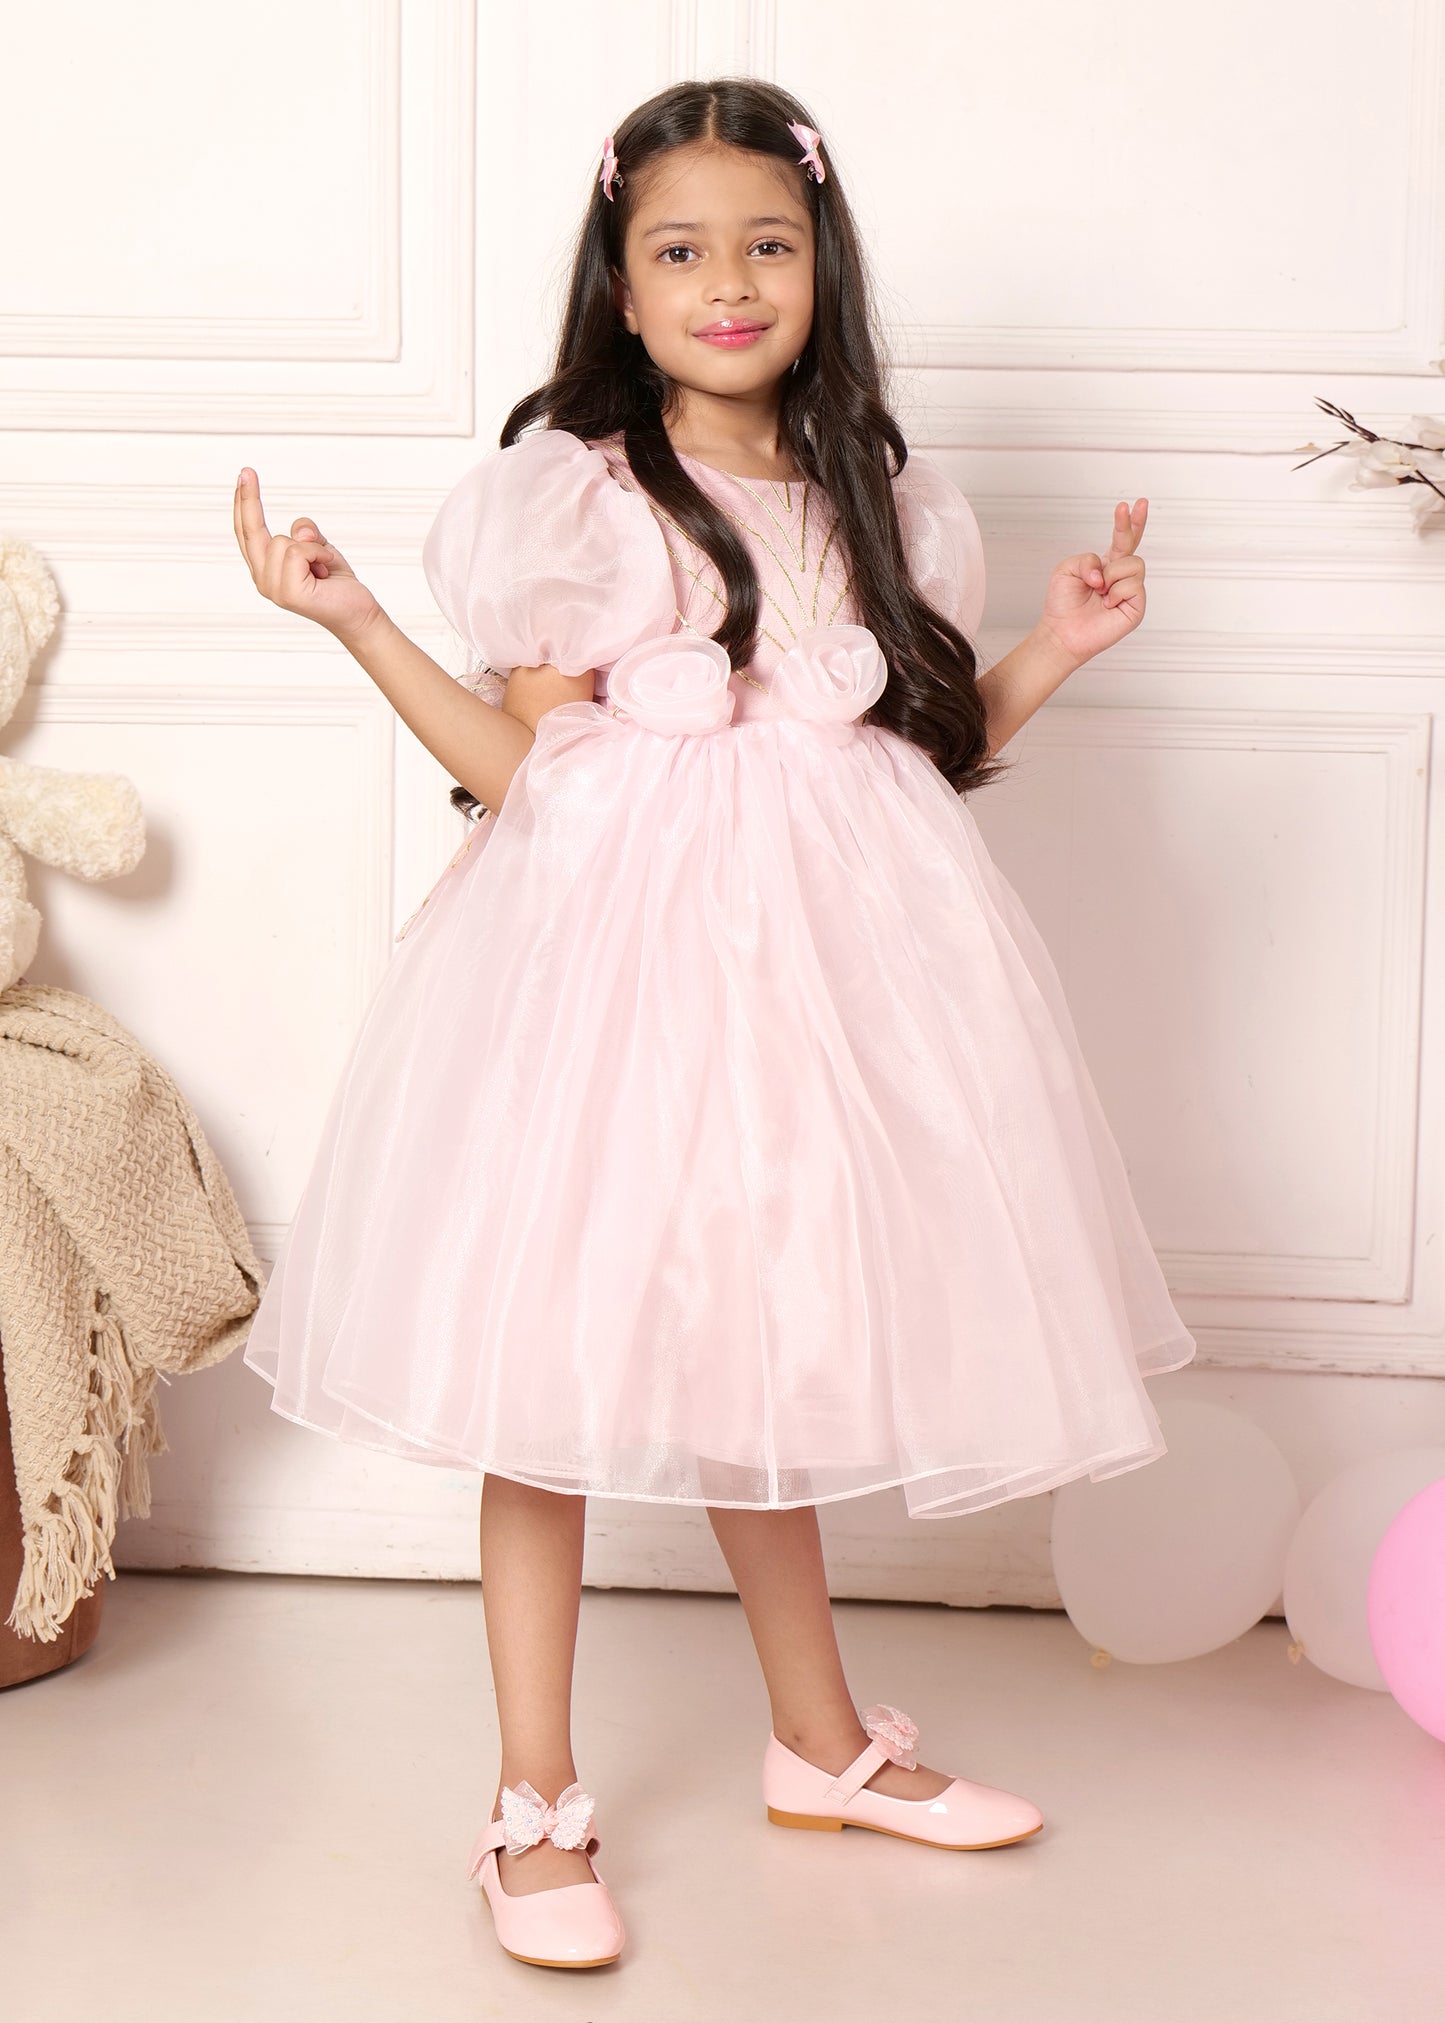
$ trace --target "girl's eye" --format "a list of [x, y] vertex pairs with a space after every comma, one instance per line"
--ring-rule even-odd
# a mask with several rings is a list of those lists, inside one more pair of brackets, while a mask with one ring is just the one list
[[[662, 248], [658, 257], [662, 263], [675, 265], [688, 264], [684, 261], [675, 261], [669, 258], [672, 253], [677, 252], [689, 253], [693, 249], [679, 243]], [[758, 246], [775, 247], [784, 252], [789, 250], [785, 243], [777, 240], [757, 242]]]

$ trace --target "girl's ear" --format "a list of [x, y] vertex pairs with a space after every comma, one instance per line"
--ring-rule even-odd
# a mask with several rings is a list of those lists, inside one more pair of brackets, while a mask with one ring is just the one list
[[638, 324], [632, 304], [631, 291], [624, 277], [614, 269], [612, 273], [612, 292], [614, 304], [618, 314], [631, 334], [638, 334]]

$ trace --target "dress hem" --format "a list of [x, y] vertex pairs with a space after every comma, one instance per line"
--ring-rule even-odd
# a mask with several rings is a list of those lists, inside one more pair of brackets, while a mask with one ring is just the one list
[[[272, 1386], [271, 1411], [290, 1422], [338, 1442], [406, 1461], [468, 1473], [489, 1473], [555, 1494], [603, 1497], [619, 1501], [701, 1508], [783, 1511], [848, 1500], [922, 1482], [967, 1464], [952, 1463], [820, 1495], [782, 1500], [734, 1499], [707, 1496], [653, 1495], [645, 1492], [543, 1481], [491, 1459], [449, 1454], [349, 1399], [336, 1399], [350, 1410], [414, 1446], [412, 1452], [335, 1429], [284, 1408], [275, 1400], [275, 1379], [243, 1353], [243, 1363]], [[1001, 1479], [982, 1500], [962, 1502], [957, 1496], [938, 1500], [943, 1507], [909, 1506], [906, 1513], [911, 1520], [958, 1518], [1011, 1501], [1053, 1490], [1081, 1477], [1102, 1481], [1152, 1463], [1169, 1451], [1161, 1440], [1142, 1448], [1115, 1449], [1063, 1464], [1053, 1474], [1027, 1488], [1010, 1488], [1008, 1483], [1020, 1481], [1023, 1471]], [[1176, 1360], [1152, 1366], [1140, 1375], [1160, 1376], [1189, 1365], [1197, 1356], [1197, 1343], [1189, 1336], [1189, 1350]], [[1173, 1337], [1149, 1346], [1154, 1350], [1167, 1349]]]

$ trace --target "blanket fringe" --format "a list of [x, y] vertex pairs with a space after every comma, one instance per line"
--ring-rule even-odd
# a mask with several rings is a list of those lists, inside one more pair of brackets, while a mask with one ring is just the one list
[[75, 1604], [86, 1597], [101, 1577], [116, 1579], [111, 1547], [118, 1517], [150, 1515], [149, 1456], [169, 1451], [155, 1398], [156, 1370], [134, 1366], [108, 1293], [96, 1294], [96, 1323], [91, 1332], [89, 1377], [85, 1423], [65, 1475], [55, 1483], [37, 1522], [25, 1526], [21, 1577], [7, 1627], [41, 1642], [56, 1641]]

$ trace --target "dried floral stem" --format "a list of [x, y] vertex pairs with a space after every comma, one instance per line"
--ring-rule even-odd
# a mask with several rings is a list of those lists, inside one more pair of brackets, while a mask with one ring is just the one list
[[[1345, 410], [1322, 398], [1316, 396], [1317, 405], [1346, 424], [1357, 436], [1370, 443], [1386, 442], [1403, 449], [1413, 449], [1431, 452], [1433, 446], [1380, 435], [1368, 429]], [[1400, 475], [1395, 481], [1400, 484], [1415, 482], [1424, 484], [1445, 501], [1445, 491], [1423, 472], [1413, 469]], [[1345, 440], [1325, 448], [1293, 468], [1299, 469], [1348, 445]]]

